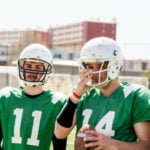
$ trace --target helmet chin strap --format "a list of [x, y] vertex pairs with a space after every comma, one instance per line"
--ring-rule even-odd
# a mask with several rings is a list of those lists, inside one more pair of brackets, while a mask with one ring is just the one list
[[29, 82], [21, 80], [20, 81], [20, 86], [23, 87], [27, 87], [25, 86], [32, 87], [36, 87], [42, 85], [44, 85], [44, 83], [40, 82], [35, 82], [37, 83], [33, 82]]
[[107, 86], [111, 80], [107, 80], [106, 82], [105, 80], [103, 84], [101, 84], [95, 85], [96, 88], [101, 89]]

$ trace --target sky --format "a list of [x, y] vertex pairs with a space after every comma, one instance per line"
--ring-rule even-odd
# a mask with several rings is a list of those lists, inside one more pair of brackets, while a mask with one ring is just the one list
[[104, 22], [110, 22], [115, 19], [117, 23], [117, 41], [121, 46], [125, 55], [125, 57], [133, 58], [141, 58], [150, 59], [150, 7], [149, 9], [150, 4], [150, 0], [0, 0], [0, 30], [5, 29], [12, 29], [39, 28], [44, 28], [55, 27], [61, 25], [70, 24], [82, 21], [91, 20], [98, 20]]

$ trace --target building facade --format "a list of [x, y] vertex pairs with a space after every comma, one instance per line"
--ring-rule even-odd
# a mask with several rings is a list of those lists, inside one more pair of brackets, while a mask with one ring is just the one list
[[18, 42], [21, 38], [22, 36], [22, 32], [17, 30], [1, 30], [0, 33], [0, 44], [10, 45], [14, 43], [14, 42]]
[[116, 39], [116, 23], [109, 23], [97, 22], [87, 21], [83, 21], [83, 22], [60, 26], [53, 28], [52, 27], [49, 31], [49, 43], [50, 47], [61, 47], [69, 49], [80, 50], [84, 43], [93, 38], [100, 36], [106, 36], [111, 38]]
[[7, 65], [8, 53], [9, 46], [7, 45], [0, 45], [0, 65]]
[[48, 46], [48, 32], [46, 31], [35, 30], [29, 29], [25, 29], [27, 30], [0, 30], [0, 44], [11, 45], [17, 42], [22, 42], [24, 39], [24, 41], [31, 40], [34, 42], [38, 42], [42, 43], [47, 46]]
[[1, 30], [0, 33], [0, 65], [7, 65], [5, 64], [11, 65], [11, 62], [17, 59], [22, 49], [26, 46], [32, 43], [39, 43], [43, 44], [48, 47], [48, 33], [47, 31], [35, 30], [28, 29], [24, 30]]
[[133, 60], [135, 59], [131, 60], [126, 59], [125, 61], [124, 59], [124, 67], [123, 65], [124, 70], [141, 71], [150, 70], [150, 60], [139, 59]]

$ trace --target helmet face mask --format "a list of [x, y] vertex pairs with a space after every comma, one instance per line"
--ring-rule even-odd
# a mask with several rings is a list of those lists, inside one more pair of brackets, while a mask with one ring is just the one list
[[[123, 56], [122, 56], [120, 48], [115, 41], [109, 38], [105, 37], [101, 37], [99, 38], [95, 38], [86, 43], [83, 47], [80, 54], [80, 60], [81, 68], [86, 69], [87, 69], [84, 64], [88, 64], [97, 63], [101, 64], [101, 66], [99, 69], [98, 78], [99, 78], [97, 83], [92, 82], [92, 80], [86, 84], [89, 84], [87, 85], [95, 86], [99, 88], [103, 88], [104, 87], [112, 80], [117, 78], [119, 74], [122, 67], [123, 61]], [[104, 73], [105, 71], [105, 79], [103, 78], [102, 77]], [[93, 74], [96, 74], [96, 72], [93, 72]], [[107, 63], [107, 67], [106, 65]]]
[[[49, 64], [45, 62], [32, 60], [31, 58], [31, 60], [29, 59], [26, 60], [25, 58], [24, 60], [20, 60], [18, 61], [19, 71], [19, 75], [20, 79], [24, 81], [24, 82], [28, 82], [28, 86], [29, 84], [30, 83], [36, 85], [40, 84], [41, 83], [45, 83], [45, 79], [47, 75], [49, 75], [52, 71], [52, 66]], [[31, 68], [32, 64], [35, 64], [35, 67], [37, 64], [38, 68], [39, 68], [39, 63], [42, 67], [42, 69], [34, 69]], [[26, 67], [26, 63], [28, 66], [30, 67]]]
[[100, 87], [105, 84], [109, 81], [108, 76], [108, 66], [109, 62], [107, 61], [102, 61], [104, 62], [100, 62], [92, 63], [94, 62], [90, 63], [86, 63], [88, 64], [83, 63], [82, 68], [83, 69], [92, 70], [92, 76], [90, 81], [86, 83], [88, 84], [87, 85], [91, 86]]
[[20, 55], [20, 57], [18, 60], [18, 67], [19, 75], [21, 86], [25, 87], [26, 86], [34, 87], [40, 85], [44, 85], [47, 81], [49, 77], [51, 72], [52, 72], [52, 55], [48, 49], [44, 46], [40, 44], [31, 44], [24, 49]]

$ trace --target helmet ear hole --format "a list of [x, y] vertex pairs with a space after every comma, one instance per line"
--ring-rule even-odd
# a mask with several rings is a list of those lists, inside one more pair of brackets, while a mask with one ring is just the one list
[[81, 69], [86, 69], [86, 63], [85, 62], [81, 62], [81, 66], [80, 64]]
[[110, 62], [110, 64], [108, 68], [108, 77], [112, 80], [117, 78], [120, 72], [121, 66], [120, 65], [115, 63], [116, 62]]

